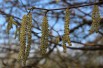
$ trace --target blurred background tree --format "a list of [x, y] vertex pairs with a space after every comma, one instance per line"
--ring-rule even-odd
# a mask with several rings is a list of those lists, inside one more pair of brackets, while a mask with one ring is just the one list
[[[103, 20], [102, 15], [103, 17], [103, 8], [102, 10], [103, 4], [102, 6], [103, 2], [102, 0], [0, 0], [0, 68], [92, 68], [90, 67], [99, 68], [103, 68], [103, 52], [102, 54], [103, 46], [103, 23], [102, 25]], [[15, 36], [16, 27], [21, 27], [20, 26], [21, 24], [21, 20], [23, 16], [23, 15], [28, 14], [30, 8], [31, 9], [32, 9], [31, 13], [32, 13], [33, 26], [32, 33], [32, 43], [30, 53], [27, 62], [26, 66], [22, 66], [21, 63], [19, 63], [17, 62], [17, 58], [19, 50], [20, 43], [18, 38], [14, 38]], [[49, 26], [50, 35], [49, 38], [50, 39], [47, 52], [46, 57], [41, 56], [40, 53], [40, 45], [41, 29], [42, 19], [45, 14], [45, 10], [49, 10], [49, 12], [47, 14]], [[65, 7], [66, 9], [69, 5], [70, 9], [70, 37], [72, 44], [72, 46], [67, 46], [67, 53], [63, 53], [62, 42], [61, 38], [62, 38], [64, 31], [64, 27]], [[92, 13], [93, 5], [95, 5], [96, 3], [99, 7], [101, 18], [100, 24], [99, 31], [98, 33], [93, 32], [95, 33], [90, 34], [89, 31], [91, 27], [92, 19], [91, 17]], [[15, 27], [14, 25], [13, 27], [10, 31], [9, 35], [7, 34], [6, 33], [6, 29], [8, 21], [7, 18], [12, 16], [14, 19], [14, 20], [17, 24], [17, 26]], [[56, 44], [55, 42], [55, 38], [58, 37], [59, 37], [60, 41], [59, 44]]]

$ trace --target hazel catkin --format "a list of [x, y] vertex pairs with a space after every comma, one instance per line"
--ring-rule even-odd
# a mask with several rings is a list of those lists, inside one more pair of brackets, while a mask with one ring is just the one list
[[25, 66], [26, 62], [27, 58], [28, 58], [31, 46], [31, 43], [32, 39], [31, 41], [32, 35], [31, 31], [32, 33], [32, 14], [30, 12], [27, 16], [27, 45], [25, 50], [25, 54], [23, 63]]
[[70, 31], [69, 26], [70, 22], [69, 24], [70, 20], [70, 12], [68, 7], [65, 12], [65, 18], [64, 31], [63, 39], [61, 40], [63, 40], [63, 44], [64, 52], [67, 52], [65, 51], [66, 49], [66, 43], [69, 43], [67, 44], [71, 46], [71, 43], [69, 35], [70, 33], [69, 34]]
[[69, 46], [70, 45], [71, 47], [71, 43], [69, 35], [70, 33], [69, 34], [70, 31], [69, 26], [70, 22], [69, 24], [70, 20], [70, 12], [68, 7], [66, 10], [65, 16], [65, 20], [64, 29], [64, 33], [65, 39]]
[[66, 44], [65, 36], [64, 35], [62, 39], [63, 41], [63, 45], [62, 43], [63, 48], [63, 52], [66, 53], [66, 47], [67, 49]]
[[30, 13], [27, 14], [29, 15], [24, 15], [22, 21], [20, 28], [20, 49], [18, 57], [19, 62], [21, 59], [22, 61], [24, 66], [25, 66], [27, 58], [28, 58], [31, 46], [31, 43], [32, 39], [31, 41], [32, 35], [31, 31], [32, 33], [32, 14]]
[[24, 59], [25, 53], [26, 40], [26, 35], [27, 23], [27, 17], [28, 16], [24, 15], [22, 21], [20, 29], [20, 48], [18, 58], [19, 61]]
[[[18, 37], [19, 37], [20, 27], [17, 27], [16, 29], [14, 38], [16, 39], [18, 35]], [[18, 38], [18, 39], [19, 39], [20, 38]]]
[[57, 44], [58, 44], [60, 40], [59, 36], [56, 37], [54, 42]]
[[7, 22], [8, 22], [6, 31], [9, 35], [9, 32], [12, 27], [13, 22], [14, 22], [12, 17], [8, 17], [10, 18], [7, 18]]
[[98, 5], [94, 5], [92, 13], [92, 21], [93, 19], [90, 31], [90, 34], [94, 32], [98, 32], [100, 23], [100, 19], [101, 21], [99, 10]]
[[49, 32], [48, 27], [48, 23], [47, 16], [44, 16], [43, 18], [42, 27], [42, 31], [41, 42], [40, 51], [41, 49], [41, 53], [43, 56], [46, 52], [48, 45], [48, 39], [49, 33], [48, 35]]

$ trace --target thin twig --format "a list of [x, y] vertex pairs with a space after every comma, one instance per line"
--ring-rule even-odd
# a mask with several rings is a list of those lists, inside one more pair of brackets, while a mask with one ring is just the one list
[[[70, 6], [69, 5], [69, 9], [82, 7], [94, 5], [99, 5], [103, 4], [103, 2], [99, 2], [95, 3], [91, 3], [83, 5], [76, 5]], [[29, 10], [32, 10], [37, 9], [50, 11], [56, 10], [60, 10], [68, 8], [68, 7], [64, 8], [51, 9], [39, 8], [37, 8], [33, 6], [34, 7], [29, 8]]]

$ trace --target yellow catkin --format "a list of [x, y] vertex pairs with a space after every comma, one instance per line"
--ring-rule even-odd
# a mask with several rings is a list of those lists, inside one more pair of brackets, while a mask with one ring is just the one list
[[64, 30], [65, 41], [71, 46], [71, 43], [69, 35], [70, 29], [69, 28], [70, 16], [70, 12], [68, 8], [67, 7], [65, 15], [65, 19]]
[[15, 33], [14, 39], [18, 38], [16, 37], [19, 36], [20, 27], [19, 29], [17, 26]]
[[57, 4], [60, 0], [56, 0]]
[[98, 32], [100, 23], [100, 19], [101, 21], [99, 10], [98, 5], [94, 5], [92, 13], [92, 20], [93, 20], [90, 31], [90, 34], [94, 32]]
[[48, 34], [49, 36], [48, 32], [49, 34], [48, 30], [49, 32], [48, 27], [48, 23], [47, 16], [44, 16], [43, 18], [42, 27], [42, 31], [41, 42], [40, 51], [41, 49], [41, 53], [43, 56], [46, 52], [48, 45]]
[[54, 42], [57, 44], [58, 44], [60, 40], [59, 36], [56, 37]]
[[72, 45], [70, 40], [69, 33], [70, 35], [69, 31], [70, 32], [69, 26], [70, 18], [70, 12], [68, 7], [65, 12], [65, 20], [64, 29], [63, 42], [63, 46], [65, 53], [66, 51], [65, 52], [66, 48], [65, 49], [66, 46], [66, 44], [67, 42], [70, 47]]
[[12, 27], [13, 22], [13, 18], [12, 17], [8, 17], [10, 18], [7, 18], [8, 24], [7, 25], [7, 29], [6, 31], [9, 35], [9, 32]]
[[17, 26], [19, 25], [14, 21], [13, 20], [13, 24]]
[[26, 31], [27, 27], [27, 23], [26, 19], [27, 21], [27, 17], [28, 16], [24, 15], [22, 21], [20, 29], [20, 48], [18, 58], [19, 61], [24, 59], [25, 53], [26, 40]]
[[11, 23], [17, 26], [19, 25], [13, 20], [13, 17], [10, 17], [10, 21], [13, 22]]
[[66, 48], [67, 50], [66, 43], [65, 37], [64, 35], [62, 39], [63, 41], [63, 45], [62, 43], [63, 48], [63, 52], [66, 53]]
[[32, 39], [31, 41], [32, 35], [31, 31], [32, 33], [32, 14], [30, 13], [28, 14], [27, 23], [27, 38], [28, 38], [27, 42], [27, 46], [25, 51], [25, 55], [23, 63], [25, 66], [26, 62], [27, 58], [28, 58], [31, 46], [31, 43]]
[[21, 60], [22, 61], [24, 66], [25, 66], [27, 58], [28, 58], [30, 49], [31, 47], [31, 43], [32, 39], [31, 41], [32, 35], [31, 31], [32, 33], [32, 14], [30, 13], [27, 14], [29, 15], [24, 15], [22, 21], [20, 28], [20, 49], [18, 57], [19, 62]]
[[13, 17], [8, 17], [10, 18], [7, 18], [8, 23], [7, 27], [7, 31], [5, 31], [9, 34], [10, 29], [11, 29], [13, 24], [17, 26], [17, 24], [13, 19]]

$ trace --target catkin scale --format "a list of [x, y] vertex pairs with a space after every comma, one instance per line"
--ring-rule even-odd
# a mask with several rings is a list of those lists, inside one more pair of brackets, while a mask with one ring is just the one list
[[41, 53], [43, 56], [46, 52], [48, 45], [48, 36], [49, 36], [48, 32], [49, 34], [48, 30], [49, 32], [48, 27], [48, 21], [46, 16], [44, 16], [43, 18], [42, 27], [42, 31], [41, 42], [40, 51], [41, 49]]

